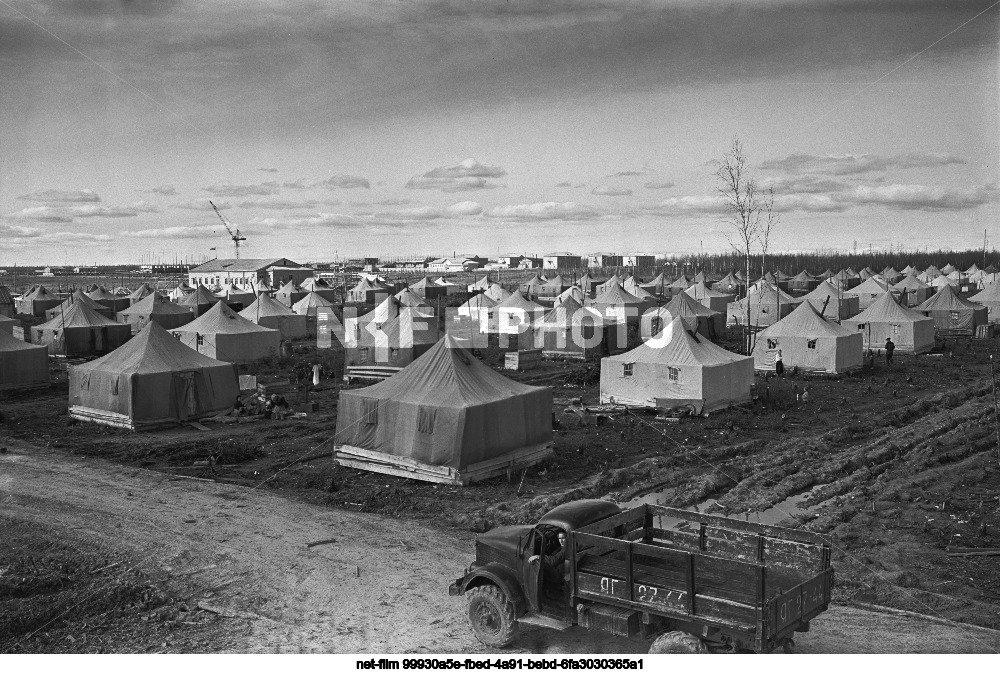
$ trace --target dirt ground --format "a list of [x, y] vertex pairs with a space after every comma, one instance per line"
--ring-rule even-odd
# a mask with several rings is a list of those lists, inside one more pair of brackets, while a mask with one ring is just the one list
[[[251, 421], [137, 434], [68, 420], [65, 371], [48, 391], [0, 399], [0, 445], [9, 449], [3, 468], [32, 469], [31, 507], [8, 507], [14, 495], [7, 470], [0, 470], [0, 524], [11, 531], [0, 540], [0, 601], [21, 600], [13, 638], [0, 642], [0, 652], [56, 615], [48, 608], [112, 579], [115, 585], [16, 647], [37, 651], [258, 650], [403, 651], [478, 651], [446, 584], [472, 559], [474, 534], [506, 523], [529, 523], [556, 504], [583, 497], [604, 497], [623, 503], [652, 492], [663, 505], [684, 506], [715, 500], [723, 513], [748, 517], [775, 506], [797, 513], [785, 500], [804, 494], [805, 515], [784, 522], [829, 534], [837, 573], [836, 606], [799, 639], [800, 651], [819, 641], [820, 651], [870, 651], [876, 641], [895, 643], [883, 651], [935, 650], [936, 639], [903, 639], [905, 617], [858, 611], [854, 606], [872, 604], [1000, 629], [1000, 556], [952, 556], [963, 548], [1000, 548], [1000, 458], [990, 359], [1000, 352], [996, 339], [944, 343], [934, 355], [898, 356], [891, 367], [876, 359], [874, 368], [843, 377], [808, 377], [791, 372], [783, 380], [756, 378], [754, 405], [703, 417], [672, 419], [633, 413], [588, 414], [588, 425], [565, 409], [575, 397], [596, 405], [598, 364], [546, 362], [536, 370], [511, 374], [522, 382], [552, 386], [556, 400], [555, 456], [542, 465], [462, 489], [435, 485], [337, 467], [331, 460], [343, 353], [299, 343], [293, 355], [241, 371], [278, 381], [299, 365], [322, 364], [328, 376], [308, 400], [296, 404], [306, 417], [282, 421]], [[282, 641], [259, 618], [223, 617], [197, 608], [197, 600], [216, 601], [278, 621], [291, 634]], [[95, 481], [74, 500], [50, 479], [79, 472], [87, 465]], [[591, 639], [528, 632], [525, 647], [584, 647]], [[834, 636], [834, 615], [850, 615], [856, 623], [885, 624], [886, 633], [844, 626], [844, 642], [814, 640]], [[263, 579], [255, 598], [231, 593], [258, 573]], [[384, 634], [379, 619], [413, 625], [413, 633]], [[154, 564], [127, 573], [146, 550], [159, 549]], [[425, 602], [436, 607], [433, 628], [419, 631]], [[349, 596], [365, 610], [344, 609], [344, 572], [352, 579]], [[144, 484], [121, 496], [126, 474]], [[110, 518], [72, 513], [103, 508], [116, 513]], [[63, 624], [83, 626], [84, 642], [71, 630], [57, 637]], [[339, 541], [306, 550], [301, 545], [326, 537]], [[384, 574], [376, 581], [359, 561], [371, 563]], [[380, 553], [353, 551], [366, 539]], [[500, 354], [485, 351], [486, 362], [496, 365]], [[976, 644], [989, 633], [971, 629]], [[105, 491], [120, 495], [88, 503]], [[206, 493], [243, 494], [241, 500]], [[406, 563], [407, 578], [393, 571]]]

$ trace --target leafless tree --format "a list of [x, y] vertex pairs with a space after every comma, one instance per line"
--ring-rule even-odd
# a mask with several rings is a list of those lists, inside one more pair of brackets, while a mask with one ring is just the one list
[[750, 327], [750, 303], [749, 294], [751, 275], [751, 265], [755, 244], [761, 245], [762, 252], [762, 276], [764, 262], [772, 231], [778, 223], [778, 217], [773, 211], [773, 189], [763, 191], [749, 170], [741, 141], [738, 136], [734, 136], [730, 148], [717, 165], [716, 174], [721, 183], [718, 189], [727, 206], [728, 214], [724, 221], [728, 226], [726, 237], [731, 247], [744, 258], [747, 292], [745, 299], [744, 340], [745, 353], [750, 354], [752, 350]]

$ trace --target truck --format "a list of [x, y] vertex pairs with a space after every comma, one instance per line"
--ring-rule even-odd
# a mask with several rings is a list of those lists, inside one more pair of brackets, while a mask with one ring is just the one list
[[810, 621], [829, 607], [834, 580], [829, 539], [819, 534], [657, 505], [646, 504], [624, 511], [612, 501], [580, 500], [559, 505], [540, 518], [537, 524], [494, 528], [476, 538], [476, 560], [449, 587], [450, 596], [467, 596], [467, 615], [474, 634], [485, 645], [498, 648], [513, 644], [523, 623], [563, 630], [575, 626], [653, 642], [649, 652], [753, 651], [794, 650], [794, 633], [809, 631]]

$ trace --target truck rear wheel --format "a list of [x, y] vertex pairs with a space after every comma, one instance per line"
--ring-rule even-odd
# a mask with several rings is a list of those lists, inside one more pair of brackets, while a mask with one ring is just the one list
[[691, 634], [680, 631], [672, 631], [658, 637], [651, 645], [649, 651], [650, 654], [658, 654], [679, 653], [683, 654], [698, 653], [707, 653], [707, 648], [701, 639]]
[[518, 634], [518, 625], [514, 612], [514, 606], [500, 588], [491, 584], [476, 587], [468, 591], [468, 615], [471, 627], [475, 635], [483, 644], [493, 647], [503, 647], [514, 642]]

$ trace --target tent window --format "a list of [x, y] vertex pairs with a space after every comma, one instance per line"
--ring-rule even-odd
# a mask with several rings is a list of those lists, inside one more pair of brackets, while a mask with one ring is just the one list
[[675, 383], [679, 381], [679, 375], [680, 371], [679, 368], [672, 367], [668, 367], [668, 380]]
[[200, 346], [204, 345], [204, 336], [200, 334], [196, 334], [196, 343], [199, 347]]
[[120, 379], [116, 376], [112, 381], [111, 388], [111, 395], [119, 395], [119, 383]]
[[866, 324], [862, 323], [858, 323], [857, 327], [859, 331], [864, 331], [866, 328]]
[[436, 417], [436, 409], [431, 407], [426, 407], [422, 406], [418, 408], [418, 432], [426, 434], [433, 434]]
[[623, 366], [623, 376], [629, 377], [633, 376], [634, 363], [624, 363]]
[[951, 320], [956, 321], [959, 319], [959, 312], [955, 311], [951, 311], [950, 314]]
[[397, 362], [398, 360], [399, 352], [399, 348], [389, 348], [389, 362]]
[[777, 348], [778, 345], [776, 340], [772, 339], [768, 339], [767, 342], [767, 348], [769, 349], [773, 349]]
[[890, 325], [892, 335], [899, 335], [900, 331], [900, 325], [898, 324], [891, 324], [891, 327]]
[[768, 314], [768, 308], [761, 308], [760, 310], [762, 314]]
[[368, 359], [368, 355], [369, 349], [367, 348], [358, 348], [358, 354], [359, 362], [363, 364], [367, 363]]
[[817, 341], [816, 339], [812, 339], [807, 341], [807, 348], [815, 350], [816, 349]]
[[363, 399], [362, 410], [365, 424], [374, 425], [378, 423], [378, 401], [373, 399]]

